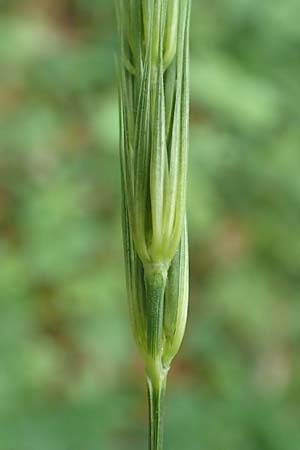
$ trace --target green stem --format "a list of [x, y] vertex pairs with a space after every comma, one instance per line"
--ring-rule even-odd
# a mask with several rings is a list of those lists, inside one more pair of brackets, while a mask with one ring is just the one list
[[147, 304], [147, 350], [146, 365], [149, 409], [149, 450], [162, 450], [163, 434], [163, 424], [164, 402], [168, 370], [162, 366], [163, 340], [163, 323], [164, 297], [166, 285], [167, 273], [167, 267], [162, 264], [152, 264], [145, 267], [145, 280]]
[[149, 416], [149, 450], [163, 450], [163, 439], [164, 417], [164, 408], [167, 377], [167, 372], [164, 372], [159, 378], [154, 380], [149, 377], [147, 378], [148, 394]]
[[157, 358], [161, 356], [163, 345], [163, 338], [162, 334], [163, 322], [164, 294], [166, 285], [167, 271], [165, 267], [160, 265], [157, 267], [153, 265], [146, 268], [145, 273], [146, 298], [147, 300], [147, 346], [148, 354], [153, 361], [157, 360]]

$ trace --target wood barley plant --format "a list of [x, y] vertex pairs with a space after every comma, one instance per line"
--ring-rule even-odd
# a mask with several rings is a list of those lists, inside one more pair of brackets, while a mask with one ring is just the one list
[[149, 450], [162, 450], [163, 418], [164, 401], [167, 377], [171, 362], [178, 351], [182, 341], [186, 322], [188, 298], [188, 250], [186, 216], [186, 192], [189, 110], [189, 34], [190, 0], [116, 0], [120, 41], [119, 66], [120, 146], [124, 246], [128, 296], [134, 336], [145, 364], [149, 403]]

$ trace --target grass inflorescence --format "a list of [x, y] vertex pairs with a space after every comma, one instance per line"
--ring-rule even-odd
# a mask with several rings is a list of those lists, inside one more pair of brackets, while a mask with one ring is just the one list
[[178, 351], [183, 337], [186, 322], [188, 298], [188, 247], [186, 217], [186, 189], [188, 146], [189, 102], [189, 34], [190, 0], [116, 0], [120, 41], [119, 72], [120, 144], [124, 246], [128, 295], [134, 335], [146, 368], [148, 384], [150, 428], [149, 445], [151, 450], [162, 450], [162, 413], [167, 374], [172, 360]]

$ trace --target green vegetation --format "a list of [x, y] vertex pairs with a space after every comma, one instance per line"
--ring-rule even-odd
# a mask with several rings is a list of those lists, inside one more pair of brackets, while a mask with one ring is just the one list
[[[122, 249], [118, 140], [118, 105], [114, 58], [118, 45], [112, 0], [34, 0], [1, 2], [0, 33], [0, 228], [0, 450], [135, 450], [145, 449], [147, 417], [145, 409], [145, 390], [140, 358], [135, 351], [128, 320]], [[300, 83], [300, 12], [296, 1], [194, 1], [191, 28], [191, 123], [188, 198], [190, 254], [190, 300], [188, 324], [182, 348], [172, 365], [166, 408], [166, 449], [178, 450], [299, 450], [300, 394], [299, 371], [300, 321], [299, 284], [300, 162]]]
[[120, 96], [119, 100], [120, 116], [120, 149], [122, 192], [123, 233], [128, 297], [134, 335], [145, 365], [147, 377], [149, 409], [149, 450], [163, 450], [163, 422], [167, 377], [170, 365], [181, 344], [186, 323], [188, 300], [188, 246], [186, 216], [186, 197], [189, 121], [189, 40], [190, 2], [186, 0], [152, 1], [125, 3], [121, 0], [117, 4], [117, 12], [120, 42], [119, 61], [120, 68], [119, 81]]

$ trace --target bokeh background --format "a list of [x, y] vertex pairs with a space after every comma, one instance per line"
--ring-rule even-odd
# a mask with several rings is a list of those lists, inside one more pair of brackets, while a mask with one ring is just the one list
[[[0, 450], [133, 450], [146, 448], [147, 407], [143, 369], [131, 335], [126, 302], [120, 219], [120, 190], [118, 148], [118, 117], [115, 60], [117, 41], [112, 0], [1, 0], [0, 7], [0, 381]], [[300, 26], [300, 10], [297, 0], [200, 0], [193, 4], [191, 40], [191, 130], [189, 190], [188, 199], [191, 264], [190, 314], [184, 343], [171, 371], [167, 401], [166, 448], [176, 450], [299, 450], [300, 446], [300, 237]]]

